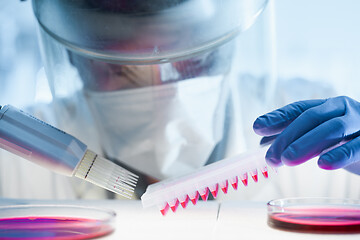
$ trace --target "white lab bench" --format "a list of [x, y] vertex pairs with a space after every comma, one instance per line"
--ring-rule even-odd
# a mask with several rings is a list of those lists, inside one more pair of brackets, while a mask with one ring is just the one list
[[59, 201], [25, 200], [0, 199], [0, 205], [27, 204], [65, 204], [100, 207], [115, 210], [117, 214], [116, 221], [116, 229], [112, 234], [97, 239], [109, 240], [116, 239], [154, 239], [158, 240], [167, 239], [215, 239], [278, 240], [287, 239], [304, 240], [310, 239], [314, 240], [323, 239], [330, 240], [334, 239], [351, 240], [360, 239], [360, 234], [320, 234], [298, 233], [278, 230], [271, 228], [267, 225], [266, 202], [236, 201], [225, 201], [220, 203], [215, 201], [200, 202], [194, 207], [190, 202], [188, 207], [184, 211], [180, 205], [178, 211], [174, 214], [170, 209], [166, 216], [162, 216], [156, 208], [143, 209], [140, 201], [122, 200], [89, 200], [69, 201], [63, 200]]

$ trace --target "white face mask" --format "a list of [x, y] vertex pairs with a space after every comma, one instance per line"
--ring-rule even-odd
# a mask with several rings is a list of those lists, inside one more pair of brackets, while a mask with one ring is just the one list
[[108, 157], [114, 158], [139, 171], [158, 179], [162, 179], [187, 173], [205, 164], [217, 143], [221, 140], [223, 133], [225, 110], [228, 89], [223, 75], [213, 77], [203, 77], [157, 86], [111, 92], [86, 92], [86, 97], [98, 123], [103, 148]]

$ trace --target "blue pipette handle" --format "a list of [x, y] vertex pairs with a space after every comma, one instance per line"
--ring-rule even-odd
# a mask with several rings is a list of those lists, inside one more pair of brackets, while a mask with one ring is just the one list
[[83, 157], [87, 149], [86, 145], [74, 137], [10, 105], [7, 105], [0, 108], [0, 147], [6, 150], [33, 162], [53, 171], [68, 176], [73, 176], [76, 168]]

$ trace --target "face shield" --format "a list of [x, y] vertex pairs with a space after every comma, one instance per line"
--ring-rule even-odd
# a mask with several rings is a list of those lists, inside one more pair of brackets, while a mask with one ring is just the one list
[[[187, 173], [207, 163], [224, 158], [229, 131], [234, 90], [232, 82], [237, 82], [239, 69], [248, 64], [243, 62], [246, 51], [239, 57], [235, 50], [238, 44], [236, 37], [252, 26], [267, 4], [267, 0], [156, 0], [152, 1], [134, 0], [129, 1], [121, 0], [104, 1], [86, 0], [33, 0], [33, 8], [39, 24], [40, 40], [46, 72], [55, 105], [59, 106], [58, 118], [69, 116], [68, 120], [80, 110], [89, 109], [89, 115], [94, 121], [94, 127], [90, 131], [96, 130], [105, 156], [114, 160], [131, 169], [156, 179], [162, 179]], [[251, 43], [245, 50], [255, 46], [256, 51], [261, 52], [259, 45], [250, 39]], [[255, 61], [255, 66], [268, 74], [261, 62]], [[250, 53], [252, 60], [258, 56]], [[248, 71], [251, 67], [244, 67], [243, 71]], [[257, 32], [254, 36], [261, 37]]]

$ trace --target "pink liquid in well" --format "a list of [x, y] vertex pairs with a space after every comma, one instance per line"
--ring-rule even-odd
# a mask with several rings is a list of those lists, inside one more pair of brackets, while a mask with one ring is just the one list
[[301, 232], [324, 233], [360, 233], [360, 208], [305, 208], [303, 209], [297, 208], [293, 209], [285, 210], [285, 212], [273, 213], [268, 216], [268, 222], [269, 226], [280, 229]]
[[7, 240], [22, 239], [33, 240], [38, 239], [75, 240], [95, 238], [109, 234], [113, 231], [112, 227], [97, 220], [80, 218], [58, 217], [19, 217], [15, 218], [8, 218], [0, 219], [0, 239]]

